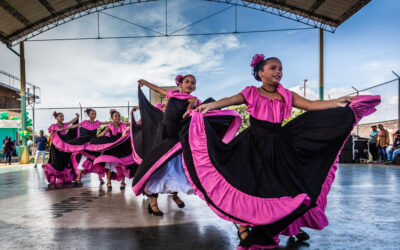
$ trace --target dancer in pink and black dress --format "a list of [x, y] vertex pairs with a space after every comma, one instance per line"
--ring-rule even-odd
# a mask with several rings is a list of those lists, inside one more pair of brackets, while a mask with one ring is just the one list
[[112, 122], [108, 124], [102, 132], [97, 135], [97, 138], [93, 138], [90, 142], [90, 144], [86, 146], [85, 151], [89, 153], [97, 153], [97, 156], [92, 164], [97, 168], [102, 168], [107, 174], [107, 187], [110, 192], [112, 188], [111, 181], [113, 179], [121, 181], [120, 188], [121, 190], [125, 189], [125, 177], [132, 178], [137, 165], [135, 163], [132, 156], [131, 136], [128, 130], [129, 124], [121, 122], [121, 117], [119, 112], [111, 108], [110, 114]]
[[[63, 152], [52, 143], [50, 149], [50, 153], [48, 163], [43, 164], [45, 176], [49, 183], [66, 183], [70, 182], [75, 179], [76, 175], [71, 163], [71, 153]], [[75, 118], [68, 123], [64, 123], [64, 117], [63, 113], [54, 111], [53, 115], [57, 122], [49, 127], [48, 132], [49, 130], [51, 140], [56, 137], [60, 137], [66, 140], [74, 138], [78, 135], [77, 134], [76, 128], [68, 130], [68, 132], [65, 130], [58, 132], [57, 131], [62, 128], [68, 127], [68, 125], [78, 122], [79, 116], [77, 113]]]
[[[182, 163], [181, 147], [178, 136], [183, 118], [184, 113], [200, 104], [199, 100], [190, 94], [196, 89], [196, 80], [194, 76], [190, 75], [185, 76], [178, 76], [176, 80], [180, 90], [168, 91], [148, 82], [144, 80], [139, 80], [139, 103], [142, 126], [141, 132], [136, 135], [134, 139], [133, 152], [135, 162], [140, 163], [136, 173], [132, 184], [134, 193], [138, 195], [144, 192], [151, 195], [151, 200], [148, 206], [148, 212], [158, 216], [164, 215], [157, 206], [157, 198], [159, 193], [172, 193], [172, 198], [179, 208], [184, 208], [184, 203], [177, 195], [178, 192], [189, 193], [194, 193], [184, 174]], [[140, 87], [144, 85], [168, 98], [168, 103], [164, 112], [150, 104], [143, 94]]]
[[[307, 235], [300, 230], [301, 226], [322, 230], [328, 223], [324, 212], [327, 202], [327, 195], [334, 179], [339, 154], [344, 143], [354, 127], [361, 118], [375, 112], [375, 106], [380, 103], [380, 96], [368, 96], [346, 97], [328, 101], [310, 101], [284, 88], [280, 83], [282, 76], [282, 64], [278, 58], [266, 58], [262, 55], [255, 55], [251, 64], [255, 79], [263, 83], [260, 87], [249, 86], [236, 95], [199, 106], [191, 115], [190, 125], [181, 134], [181, 139], [186, 175], [197, 195], [204, 199], [212, 210], [222, 218], [239, 224], [238, 235], [240, 239], [239, 248], [273, 248], [279, 244], [278, 234], [298, 235], [301, 240], [307, 239]], [[235, 104], [245, 104], [250, 115], [250, 127], [231, 140], [222, 140], [208, 119], [211, 115], [224, 116], [225, 110], [219, 111], [215, 110]], [[308, 111], [282, 126], [281, 122], [290, 116], [293, 106]]]
[[[101, 122], [96, 120], [97, 114], [95, 110], [87, 107], [84, 111], [89, 118], [89, 120], [85, 120], [80, 123], [69, 126], [65, 128], [59, 129], [59, 131], [67, 130], [75, 128], [78, 128], [78, 137], [74, 139], [66, 141], [63, 141], [59, 138], [54, 138], [53, 144], [54, 143], [60, 148], [66, 149], [66, 151], [71, 150], [73, 151], [72, 156], [72, 163], [74, 167], [75, 172], [78, 173], [76, 180], [76, 184], [80, 186], [82, 185], [81, 178], [83, 173], [85, 175], [92, 172], [93, 166], [93, 161], [86, 156], [80, 149], [81, 146], [83, 146], [93, 138], [97, 137], [97, 131], [101, 125], [106, 125], [110, 122]], [[99, 180], [100, 184], [104, 184], [104, 180], [99, 176]]]

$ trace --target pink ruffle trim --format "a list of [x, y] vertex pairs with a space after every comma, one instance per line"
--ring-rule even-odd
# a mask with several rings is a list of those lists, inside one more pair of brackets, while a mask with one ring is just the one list
[[75, 174], [72, 173], [71, 169], [67, 168], [61, 171], [55, 170], [51, 164], [47, 163], [45, 163], [44, 165], [43, 163], [44, 172], [45, 176], [49, 183], [53, 184], [56, 183], [67, 183], [72, 182], [75, 178]]
[[[322, 187], [321, 192], [317, 200], [317, 207], [312, 208], [306, 213], [291, 224], [288, 228], [284, 230], [281, 234], [291, 236], [298, 234], [299, 228], [306, 227], [314, 229], [321, 230], [329, 224], [328, 220], [325, 214], [325, 209], [327, 205], [327, 196], [334, 180], [337, 167], [339, 160], [339, 156], [344, 144], [348, 140], [346, 139], [341, 148], [326, 178]], [[380, 96], [370, 96], [365, 95], [361, 96], [358, 96], [358, 99], [353, 100], [349, 107], [354, 111], [355, 118], [355, 122], [353, 125], [354, 128], [360, 120], [364, 117], [369, 115], [375, 112], [376, 110], [375, 106], [379, 105], [381, 101]]]
[[[300, 194], [295, 197], [267, 198], [262, 198], [256, 197], [246, 194], [235, 188], [225, 180], [213, 165], [209, 157], [204, 124], [204, 114], [193, 112], [191, 123], [189, 130], [189, 141], [192, 152], [196, 173], [204, 189], [208, 191], [207, 195], [212, 201], [214, 205], [209, 204], [209, 206], [217, 215], [226, 220], [241, 224], [250, 226], [270, 224], [288, 215], [298, 208], [302, 204], [309, 205], [310, 199], [306, 194]], [[200, 196], [203, 200], [207, 201], [201, 191], [196, 187], [190, 177], [189, 173], [185, 164], [184, 165], [185, 173], [190, 183], [196, 194]], [[247, 222], [238, 221], [225, 214], [227, 214]], [[221, 115], [225, 112], [219, 111]], [[225, 212], [224, 214], [220, 210]]]

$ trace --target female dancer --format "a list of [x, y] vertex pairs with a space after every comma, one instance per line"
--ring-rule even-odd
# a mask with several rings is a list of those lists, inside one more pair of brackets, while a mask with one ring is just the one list
[[[110, 138], [112, 141], [116, 140], [112, 138], [119, 138], [123, 136], [128, 129], [129, 124], [121, 122], [121, 117], [119, 112], [114, 109], [110, 109], [110, 114], [112, 122], [108, 124], [102, 132], [97, 135], [98, 138], [102, 139], [103, 143], [108, 143], [106, 142], [110, 140], [106, 138]], [[97, 158], [94, 164], [105, 163], [105, 168], [107, 171], [107, 187], [109, 191], [112, 189], [111, 181], [112, 173], [119, 175], [118, 174], [118, 170], [117, 168], [120, 163], [111, 161], [108, 159], [105, 161]], [[121, 179], [120, 189], [122, 190], [125, 189], [125, 175]], [[110, 158], [108, 157], [102, 157], [105, 158]]]
[[[70, 153], [60, 151], [52, 142], [50, 149], [50, 154], [49, 158], [48, 163], [43, 164], [45, 175], [49, 183], [63, 183], [70, 182], [74, 179], [75, 173], [71, 165]], [[48, 130], [50, 134], [50, 138], [53, 139], [56, 135], [65, 139], [70, 139], [75, 138], [77, 134], [76, 129], [72, 129], [67, 132], [66, 130], [57, 132], [60, 128], [64, 128], [71, 124], [78, 122], [79, 114], [76, 114], [76, 117], [67, 123], [64, 123], [64, 113], [54, 111], [53, 115], [57, 122], [49, 127]]]
[[[75, 128], [79, 128], [78, 131], [78, 139], [73, 140], [76, 142], [69, 141], [77, 146], [77, 144], [83, 144], [90, 141], [90, 139], [96, 137], [98, 128], [102, 125], [106, 125], [110, 122], [102, 122], [95, 120], [97, 115], [96, 111], [91, 108], [86, 108], [84, 111], [89, 118], [89, 120], [85, 120], [78, 124], [76, 124], [57, 130], [60, 131], [67, 130]], [[87, 167], [93, 164], [84, 164], [89, 158], [84, 154], [80, 154], [81, 155], [77, 169], [78, 175], [76, 179], [76, 184], [80, 187], [82, 184], [81, 179], [82, 173], [86, 174], [92, 171]], [[74, 157], [77, 157], [79, 152], [73, 152], [72, 159], [74, 163]], [[101, 185], [104, 184], [104, 181], [99, 174], [99, 180]]]
[[[362, 117], [373, 113], [380, 100], [380, 96], [371, 96], [345, 97], [328, 101], [310, 101], [284, 88], [280, 83], [282, 76], [282, 62], [274, 57], [265, 59], [263, 55], [255, 55], [251, 64], [255, 79], [262, 82], [261, 87], [249, 86], [237, 95], [214, 102], [201, 105], [196, 110], [201, 113], [192, 112], [187, 135], [182, 135], [181, 139], [186, 173], [188, 179], [196, 193], [207, 202], [211, 209], [222, 218], [240, 224], [238, 231], [241, 247], [258, 247], [262, 248], [277, 247], [279, 234], [297, 235], [301, 227], [321, 229], [328, 224], [324, 212], [326, 205], [326, 198], [333, 181], [340, 151], [346, 139], [355, 125]], [[226, 111], [211, 111], [235, 104], [246, 104], [250, 117], [251, 126], [230, 141], [222, 141], [208, 121], [206, 115], [217, 112], [221, 115]], [[280, 123], [291, 115], [292, 106], [309, 111], [298, 117], [282, 127]]]
[[[189, 193], [193, 192], [184, 174], [182, 165], [181, 146], [179, 142], [178, 135], [181, 126], [180, 123], [183, 118], [184, 113], [200, 104], [200, 100], [189, 94], [196, 90], [196, 80], [193, 75], [177, 76], [176, 82], [181, 90], [168, 91], [144, 80], [139, 80], [139, 103], [142, 120], [142, 138], [135, 137], [134, 142], [134, 151], [141, 151], [138, 153], [134, 152], [134, 156], [142, 155], [141, 159], [135, 161], [141, 163], [136, 173], [132, 184], [134, 193], [138, 195], [144, 191], [148, 194], [152, 194], [151, 200], [148, 206], [149, 213], [159, 216], [163, 215], [157, 204], [158, 193], [173, 193], [172, 198], [180, 209], [186, 205], [177, 195], [178, 192]], [[144, 85], [168, 98], [168, 102], [164, 114], [152, 106], [151, 107], [140, 89]], [[148, 144], [142, 147], [137, 145], [144, 141]], [[154, 111], [147, 112], [149, 109]], [[153, 112], [154, 115], [148, 115]]]

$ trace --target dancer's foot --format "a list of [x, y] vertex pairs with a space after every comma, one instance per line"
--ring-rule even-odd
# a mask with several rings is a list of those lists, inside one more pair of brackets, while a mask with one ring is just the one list
[[161, 216], [164, 214], [159, 210], [158, 206], [156, 197], [155, 199], [153, 196], [148, 206], [148, 211], [149, 213], [154, 215], [157, 216]]
[[112, 187], [111, 182], [108, 182], [107, 185], [107, 190], [110, 191], [112, 190]]
[[179, 208], [183, 208], [185, 207], [185, 203], [179, 198], [181, 197], [178, 197], [177, 193], [174, 193], [172, 196], [172, 198]]
[[100, 177], [99, 178], [100, 185], [104, 185], [105, 184], [104, 180]]
[[296, 236], [296, 238], [300, 241], [306, 241], [310, 239], [310, 237], [306, 232], [301, 229], [299, 229], [299, 233]]
[[37, 168], [37, 165], [35, 163], [34, 168]]
[[124, 190], [125, 188], [125, 183], [121, 183], [120, 188], [120, 190]]
[[76, 182], [76, 186], [78, 186], [78, 187], [83, 185], [80, 179], [77, 179]]

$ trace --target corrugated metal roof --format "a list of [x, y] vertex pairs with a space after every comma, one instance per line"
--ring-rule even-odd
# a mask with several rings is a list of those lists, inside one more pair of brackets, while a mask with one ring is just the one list
[[[119, 6], [157, 0], [118, 0], [24, 0], [0, 0], [0, 40], [7, 45], [13, 45], [23, 40], [74, 19], [102, 10]], [[303, 22], [303, 19], [314, 21], [314, 24], [306, 22], [307, 24], [316, 26], [315, 22], [319, 23], [318, 27], [323, 28], [327, 26], [336, 28], [360, 9], [371, 1], [369, 0], [251, 0], [247, 1], [240, 1], [242, 6], [255, 8], [260, 10], [271, 9], [278, 12], [272, 13]], [[225, 2], [228, 4], [238, 4], [230, 0], [217, 0], [214, 2]]]

